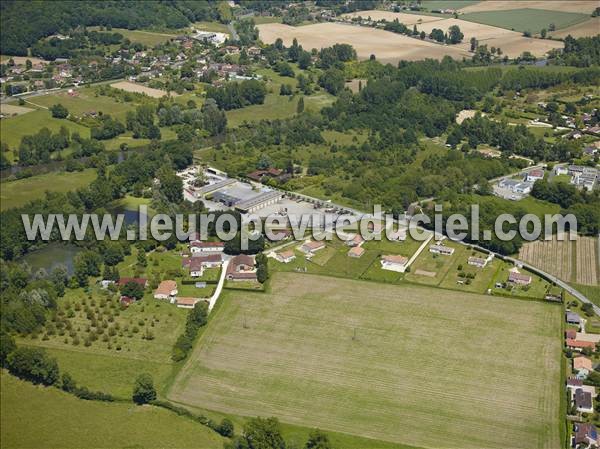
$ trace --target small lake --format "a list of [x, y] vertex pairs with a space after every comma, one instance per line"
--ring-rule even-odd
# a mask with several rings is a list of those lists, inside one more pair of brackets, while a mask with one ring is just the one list
[[[124, 225], [127, 226], [131, 224], [140, 222], [140, 217], [145, 215], [141, 213], [136, 209], [130, 209], [120, 206], [116, 206], [108, 209], [108, 211], [116, 217], [117, 215], [122, 214], [124, 217]], [[148, 219], [148, 217], [145, 218]]]
[[29, 264], [34, 272], [42, 268], [46, 269], [49, 272], [58, 265], [65, 265], [70, 276], [72, 275], [74, 270], [73, 265], [74, 257], [83, 249], [71, 244], [51, 243], [45, 247], [27, 254], [21, 259]]

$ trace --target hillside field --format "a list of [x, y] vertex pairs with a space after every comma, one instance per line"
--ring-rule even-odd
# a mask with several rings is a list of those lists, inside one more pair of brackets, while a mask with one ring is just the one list
[[276, 273], [272, 279], [270, 293], [226, 292], [221, 305], [167, 394], [170, 399], [192, 406], [244, 416], [273, 415], [288, 423], [314, 427], [421, 447], [504, 448], [559, 447], [560, 320], [561, 308], [549, 304], [452, 292], [421, 287], [403, 287], [290, 273]]
[[1, 405], [2, 449], [22, 448], [66, 449], [71, 448], [115, 448], [119, 447], [140, 448], [189, 448], [222, 449], [224, 439], [206, 427], [163, 409], [149, 406], [137, 406], [132, 403], [108, 403], [80, 400], [55, 388], [39, 387], [17, 379], [3, 371], [1, 375], [2, 398]]

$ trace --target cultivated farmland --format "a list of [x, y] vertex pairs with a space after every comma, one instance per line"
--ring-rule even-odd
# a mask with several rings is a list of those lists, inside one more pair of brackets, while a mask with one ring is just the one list
[[188, 405], [245, 416], [274, 415], [286, 422], [423, 447], [500, 448], [559, 447], [560, 320], [562, 310], [555, 305], [416, 287], [404, 287], [289, 273], [276, 273], [269, 293], [227, 292], [221, 307], [212, 319], [190, 358], [175, 380], [168, 397]]
[[584, 22], [565, 28], [549, 33], [552, 37], [557, 38], [563, 38], [570, 35], [576, 38], [583, 37], [587, 37], [594, 36], [600, 33], [600, 17], [594, 17], [596, 18], [591, 18]]
[[261, 40], [267, 43], [273, 43], [277, 38], [281, 38], [285, 45], [290, 45], [295, 37], [305, 49], [328, 47], [336, 43], [347, 43], [353, 45], [356, 50], [359, 59], [367, 59], [374, 53], [379, 61], [395, 63], [401, 60], [420, 60], [426, 58], [441, 59], [447, 55], [460, 60], [463, 56], [469, 58], [470, 54], [462, 49], [451, 46], [444, 46], [377, 29], [366, 29], [362, 27], [335, 23], [323, 23], [298, 27], [276, 23], [258, 25]]
[[115, 83], [111, 84], [111, 87], [123, 90], [127, 92], [140, 93], [145, 94], [153, 98], [160, 98], [168, 94], [166, 91], [158, 89], [151, 88], [143, 85], [134, 83], [127, 81], [122, 81]]
[[600, 262], [598, 258], [598, 238], [578, 236], [577, 241], [560, 241], [554, 236], [553, 240], [545, 241], [541, 240], [524, 244], [519, 253], [519, 259], [558, 277], [564, 281], [593, 286], [598, 284], [598, 272], [600, 268]]
[[577, 274], [576, 281], [581, 284], [597, 286], [598, 284], [598, 267], [599, 263], [598, 256], [598, 239], [589, 237], [580, 237], [577, 242], [577, 249], [576, 253], [577, 257]]
[[567, 240], [559, 241], [555, 235], [550, 241], [541, 240], [527, 243], [522, 246], [519, 253], [519, 259], [524, 261], [547, 272], [567, 281], [569, 281], [574, 271], [573, 262], [573, 242]]
[[563, 12], [570, 12], [591, 14], [598, 5], [598, 1], [588, 0], [550, 1], [546, 0], [487, 0], [478, 2], [460, 9], [460, 12], [468, 13], [469, 12], [510, 10], [522, 8], [528, 8], [545, 10]]

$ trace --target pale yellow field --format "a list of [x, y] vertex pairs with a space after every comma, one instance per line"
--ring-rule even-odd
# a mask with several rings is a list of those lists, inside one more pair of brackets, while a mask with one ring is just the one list
[[325, 23], [296, 27], [275, 23], [258, 25], [261, 39], [267, 43], [273, 43], [277, 38], [281, 38], [285, 45], [290, 45], [295, 37], [305, 49], [328, 47], [336, 43], [344, 43], [351, 44], [356, 50], [359, 59], [367, 59], [374, 53], [379, 61], [395, 63], [401, 60], [419, 60], [427, 58], [440, 59], [447, 55], [459, 60], [465, 57], [469, 58], [471, 55], [463, 49], [451, 46], [440, 45], [377, 29], [367, 29], [357, 26], [332, 23]]
[[577, 249], [576, 253], [577, 257], [577, 275], [576, 282], [582, 284], [596, 286], [598, 285], [598, 274], [599, 256], [597, 252], [598, 244], [598, 239], [590, 237], [580, 237], [577, 242]]
[[25, 114], [25, 113], [33, 111], [35, 109], [9, 104], [1, 104], [0, 107], [0, 113], [4, 115], [18, 115]]
[[470, 48], [470, 40], [473, 36], [478, 40], [480, 45], [487, 45], [489, 49], [492, 47], [501, 48], [504, 54], [512, 58], [520, 56], [524, 51], [528, 51], [539, 58], [552, 49], [563, 47], [563, 43], [554, 41], [530, 38], [523, 37], [522, 33], [487, 25], [470, 22], [458, 19], [451, 18], [432, 22], [428, 22], [417, 25], [418, 31], [424, 31], [428, 34], [435, 28], [441, 29], [445, 31], [451, 26], [455, 25], [459, 26], [464, 36], [462, 43], [455, 45], [467, 52]]
[[127, 81], [122, 81], [112, 84], [111, 83], [111, 87], [124, 90], [128, 92], [143, 93], [153, 98], [160, 98], [168, 94], [163, 90], [151, 88], [138, 84]]
[[581, 23], [553, 32], [548, 33], [555, 38], [563, 38], [569, 35], [576, 38], [583, 37], [587, 37], [594, 36], [600, 34], [600, 17], [595, 17]]
[[540, 9], [565, 12], [592, 13], [596, 7], [600, 6], [600, 1], [579, 1], [575, 0], [563, 1], [553, 1], [549, 0], [541, 1], [501, 0], [487, 0], [466, 7], [458, 10], [465, 13], [485, 11], [508, 10], [525, 8]]
[[388, 21], [392, 21], [397, 18], [402, 23], [406, 25], [411, 25], [421, 23], [438, 21], [443, 20], [443, 18], [434, 16], [423, 15], [402, 13], [398, 13], [390, 11], [372, 10], [368, 10], [364, 11], [360, 11], [352, 13], [344, 14], [343, 17], [361, 17], [364, 19], [371, 18], [371, 20], [378, 21], [384, 19]]

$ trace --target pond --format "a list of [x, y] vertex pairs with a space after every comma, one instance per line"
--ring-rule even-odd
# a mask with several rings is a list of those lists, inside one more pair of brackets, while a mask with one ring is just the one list
[[51, 243], [45, 247], [27, 254], [21, 259], [29, 264], [34, 272], [41, 268], [43, 268], [49, 272], [54, 268], [61, 264], [66, 266], [69, 275], [73, 274], [73, 263], [75, 256], [83, 249], [71, 244], [64, 244], [56, 242], [58, 243]]
[[116, 207], [109, 208], [108, 211], [115, 216], [119, 214], [124, 215], [124, 225], [127, 226], [131, 224], [140, 222], [140, 217], [144, 214], [142, 214], [136, 209], [132, 209], [121, 206], [114, 206]]

